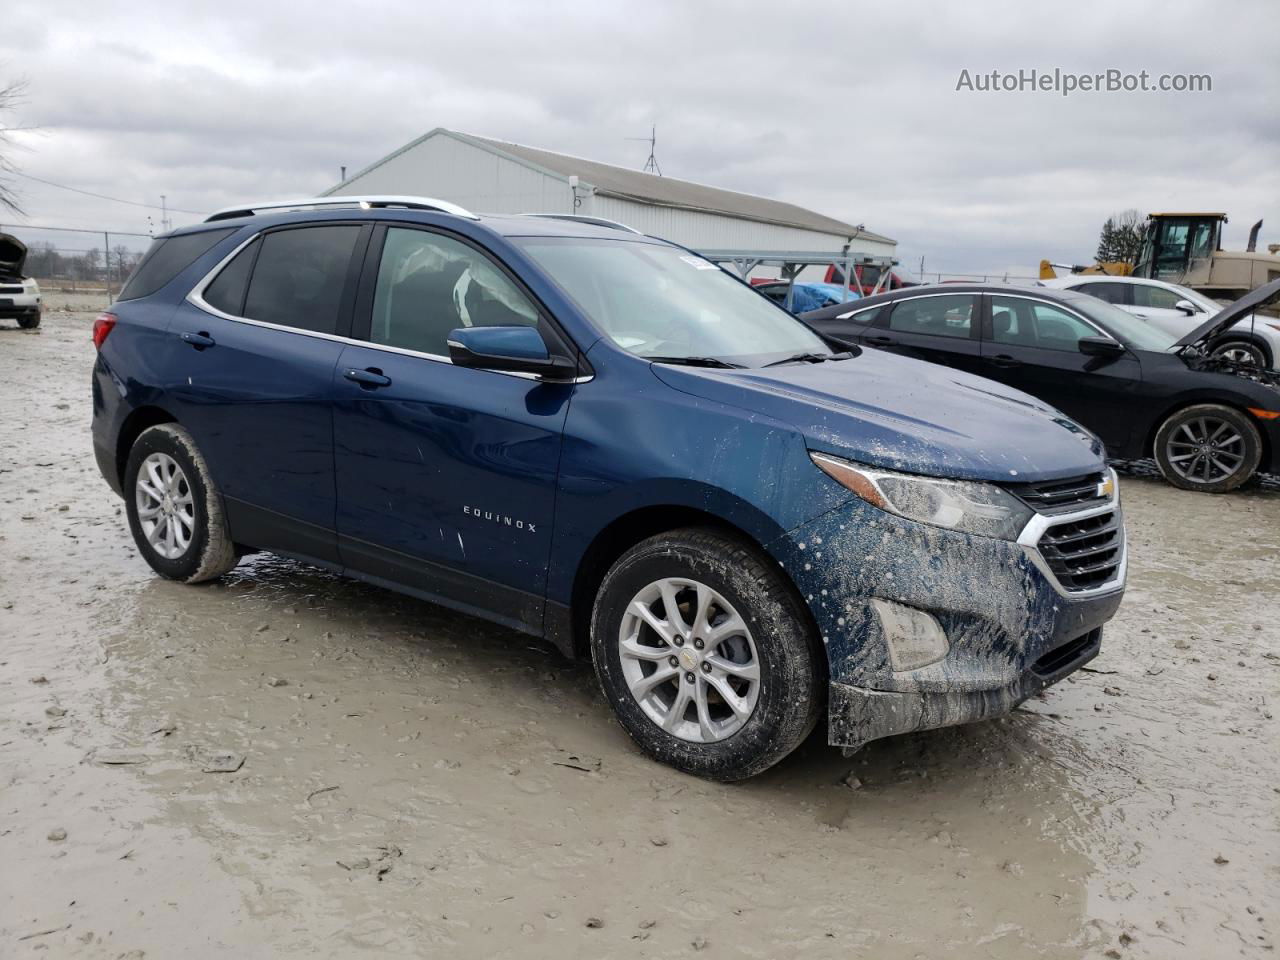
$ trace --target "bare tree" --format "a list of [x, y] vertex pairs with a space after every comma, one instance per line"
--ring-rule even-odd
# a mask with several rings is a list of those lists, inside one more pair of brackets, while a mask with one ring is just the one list
[[1096, 258], [1100, 262], [1117, 262], [1135, 264], [1140, 253], [1145, 231], [1145, 217], [1136, 209], [1131, 208], [1114, 214], [1107, 219], [1101, 232]]
[[17, 213], [23, 212], [10, 181], [3, 174], [16, 172], [16, 166], [11, 158], [16, 145], [10, 134], [12, 128], [5, 120], [25, 98], [26, 85], [24, 81], [16, 81], [5, 86], [0, 86], [0, 209], [5, 209]]

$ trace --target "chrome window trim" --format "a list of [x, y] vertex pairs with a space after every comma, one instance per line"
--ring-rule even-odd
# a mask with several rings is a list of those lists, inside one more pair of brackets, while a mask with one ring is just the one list
[[[215, 265], [186, 295], [185, 300], [203, 312], [228, 321], [304, 336], [452, 365], [451, 357], [331, 334], [303, 329], [229, 314], [208, 303], [204, 298], [204, 293], [224, 267], [250, 244], [263, 235], [264, 231], [258, 231], [239, 244]], [[500, 375], [549, 383], [581, 384], [592, 380], [595, 375], [587, 375], [565, 380], [550, 380], [533, 373], [518, 371], [506, 371], [474, 367], [470, 368]]]
[[[1105, 338], [1128, 348], [1124, 343], [1112, 335], [1101, 329], [1095, 323], [1078, 311], [1063, 304], [1031, 295], [988, 292], [989, 297], [1006, 297], [1016, 299], [1030, 300], [1062, 311], [1077, 318], [1099, 335]], [[1046, 349], [1053, 350], [1057, 348], [1047, 348], [1034, 345], [1014, 343], [1008, 345], [1019, 346], [1032, 346], [1037, 349]], [[993, 338], [987, 342], [1001, 343]]]
[[[1114, 491], [1110, 500], [1103, 504], [1072, 512], [1049, 514], [1036, 512], [1026, 525], [1016, 541], [1023, 549], [1025, 553], [1058, 594], [1065, 599], [1078, 599], [1094, 597], [1124, 589], [1126, 583], [1127, 565], [1127, 539], [1120, 502], [1119, 487], [1114, 469], [1109, 469]], [[1103, 584], [1083, 590], [1075, 591], [1067, 590], [1060, 582], [1039, 550], [1039, 541], [1047, 529], [1057, 525], [1091, 518], [1114, 511], [1120, 523], [1120, 552], [1119, 561], [1114, 575]]]

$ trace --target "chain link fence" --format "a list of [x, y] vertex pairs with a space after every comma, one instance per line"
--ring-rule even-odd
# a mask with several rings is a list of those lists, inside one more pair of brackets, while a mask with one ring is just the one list
[[109, 303], [142, 257], [151, 239], [150, 235], [124, 230], [94, 230], [23, 224], [0, 224], [0, 233], [11, 234], [24, 243], [28, 250], [24, 273], [36, 279], [44, 294], [54, 293], [101, 294], [104, 304]]

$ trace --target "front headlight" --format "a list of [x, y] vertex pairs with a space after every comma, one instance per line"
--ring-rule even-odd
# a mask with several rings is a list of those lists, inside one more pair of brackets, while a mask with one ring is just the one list
[[999, 487], [984, 482], [956, 481], [901, 473], [866, 467], [831, 455], [811, 452], [810, 457], [818, 467], [838, 482], [873, 506], [915, 521], [961, 532], [1013, 541], [1017, 538], [1034, 514], [1033, 510]]

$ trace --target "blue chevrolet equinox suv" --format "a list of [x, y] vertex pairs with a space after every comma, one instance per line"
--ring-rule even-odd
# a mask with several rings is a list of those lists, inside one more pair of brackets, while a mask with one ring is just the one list
[[156, 240], [115, 303], [94, 325], [93, 444], [103, 476], [126, 501], [129, 524], [140, 553], [159, 575], [191, 584], [224, 575], [248, 552], [271, 551], [547, 638], [568, 656], [591, 656], [604, 693], [628, 734], [651, 756], [696, 775], [729, 781], [760, 773], [795, 749], [826, 711], [829, 742], [853, 750], [876, 738], [999, 716], [1092, 659], [1125, 588], [1126, 545], [1116, 484], [1096, 437], [1031, 396], [972, 375], [879, 351], [837, 347], [733, 276], [689, 250], [610, 222], [563, 216], [477, 216], [444, 201], [367, 196], [232, 208]]

